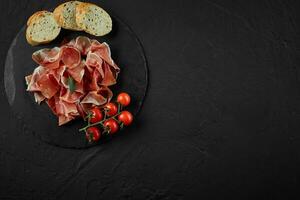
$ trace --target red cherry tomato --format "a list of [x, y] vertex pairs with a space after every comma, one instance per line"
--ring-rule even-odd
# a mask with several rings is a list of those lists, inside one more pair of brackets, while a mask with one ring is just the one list
[[131, 99], [129, 94], [124, 92], [122, 93], [120, 93], [117, 97], [117, 102], [124, 106], [128, 106], [130, 103]]
[[121, 115], [118, 115], [118, 120], [122, 122], [125, 126], [127, 126], [131, 124], [133, 120], [133, 115], [128, 111], [123, 111], [119, 114]]
[[107, 110], [107, 114], [108, 116], [112, 116], [116, 114], [117, 114], [118, 110], [117, 106], [113, 103], [109, 102], [111, 103], [107, 103], [105, 106], [105, 107]]
[[108, 128], [109, 129], [109, 133], [113, 134], [117, 132], [119, 128], [119, 126], [117, 122], [113, 119], [109, 119], [104, 122], [104, 126]]
[[86, 138], [90, 141], [88, 142], [94, 141], [98, 141], [101, 137], [101, 133], [99, 129], [95, 127], [92, 127], [88, 128], [86, 134]]
[[90, 110], [90, 111], [92, 115], [90, 119], [91, 124], [92, 123], [95, 123], [101, 121], [103, 118], [103, 116], [99, 108], [95, 107], [94, 108]]

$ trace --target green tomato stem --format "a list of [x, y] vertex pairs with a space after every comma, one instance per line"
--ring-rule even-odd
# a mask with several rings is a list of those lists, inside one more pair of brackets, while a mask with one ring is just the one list
[[90, 123], [86, 126], [78, 130], [81, 131], [79, 132], [84, 131], [89, 128], [97, 125], [101, 125], [102, 129], [104, 127], [103, 123], [105, 123], [103, 122], [109, 119], [113, 119], [117, 121], [119, 124], [119, 122], [116, 118], [120, 113], [119, 111], [117, 114], [109, 118], [106, 118], [106, 113], [104, 119], [101, 121], [94, 123]]

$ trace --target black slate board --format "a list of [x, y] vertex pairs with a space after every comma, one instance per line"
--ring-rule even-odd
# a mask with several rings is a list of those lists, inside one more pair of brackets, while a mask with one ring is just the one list
[[96, 39], [101, 42], [106, 42], [110, 45], [112, 57], [121, 69], [117, 84], [111, 88], [115, 96], [120, 92], [125, 91], [131, 95], [132, 99], [132, 104], [127, 108], [136, 116], [142, 106], [148, 83], [147, 76], [147, 65], [144, 53], [141, 45], [135, 34], [128, 25], [123, 22], [117, 17], [113, 17], [113, 31], [105, 37], [95, 37], [83, 32], [78, 32], [62, 30], [58, 38], [54, 41], [47, 45], [41, 45], [33, 47], [28, 44], [25, 38], [25, 26], [21, 29], [13, 41], [8, 52], [5, 67], [4, 79], [5, 85], [5, 89], [12, 111], [16, 114], [18, 118], [22, 119], [35, 135], [43, 141], [53, 145], [68, 148], [84, 148], [92, 146], [100, 143], [88, 143], [83, 132], [79, 133], [77, 130], [85, 125], [82, 119], [75, 120], [63, 126], [58, 127], [57, 122], [57, 117], [53, 115], [47, 104], [43, 103], [40, 106], [35, 103], [32, 93], [27, 92], [24, 77], [32, 73], [37, 64], [32, 60], [31, 56], [33, 52], [42, 48], [51, 48], [55, 46], [60, 46], [61, 41], [65, 38], [69, 40], [77, 36], [82, 35]]

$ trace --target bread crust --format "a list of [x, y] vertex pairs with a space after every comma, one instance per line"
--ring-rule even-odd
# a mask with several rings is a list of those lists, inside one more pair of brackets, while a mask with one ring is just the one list
[[63, 20], [61, 16], [62, 11], [63, 9], [63, 5], [66, 3], [62, 3], [64, 4], [61, 4], [54, 9], [53, 14], [54, 18], [59, 25], [61, 26], [63, 24]]
[[112, 30], [110, 30], [104, 34], [97, 34], [86, 27], [84, 23], [83, 22], [83, 18], [88, 11], [89, 7], [92, 6], [98, 7], [104, 11], [108, 16], [110, 18], [109, 14], [102, 8], [97, 5], [96, 5], [92, 3], [82, 3], [76, 6], [76, 22], [78, 26], [86, 32], [93, 35], [98, 36], [102, 36], [109, 33]]
[[[28, 31], [29, 31], [29, 27], [31, 27], [35, 21], [36, 22], [41, 16], [42, 18], [45, 14], [49, 14], [49, 13], [53, 15], [54, 14], [48, 11], [39, 11], [30, 16], [28, 20], [27, 20], [26, 37], [27, 42], [31, 45], [34, 46], [41, 44], [45, 44], [51, 42], [53, 39], [46, 40], [41, 42], [34, 41], [30, 35]], [[57, 34], [56, 38], [58, 36]], [[60, 29], [60, 25], [59, 28]], [[60, 32], [60, 30], [58, 31]]]
[[[71, 26], [66, 26], [65, 23], [62, 13], [64, 12], [64, 6], [71, 2], [73, 3], [82, 4], [83, 4], [82, 2], [78, 1], [68, 1], [70, 2], [66, 2], [61, 4], [55, 8], [53, 12], [54, 18], [61, 27], [67, 29], [77, 31], [82, 31], [82, 29], [76, 24], [77, 27]], [[75, 7], [75, 11], [76, 13], [76, 9]], [[75, 19], [74, 19], [75, 21], [77, 20]]]
[[39, 44], [40, 43], [36, 43], [31, 40], [28, 33], [27, 34], [28, 30], [28, 27], [26, 30], [26, 39], [29, 44], [33, 46], [35, 46]]
[[[78, 1], [70, 1], [61, 4], [54, 9], [53, 13], [45, 10], [39, 11], [36, 12], [29, 17], [27, 21], [26, 39], [29, 44], [33, 46], [50, 42], [55, 38], [39, 42], [32, 39], [41, 40], [35, 37], [40, 36], [40, 32], [32, 32], [32, 28], [34, 31], [34, 22], [38, 22], [41, 17], [48, 17], [49, 12], [53, 17], [59, 28], [60, 29], [53, 29], [53, 31], [58, 31], [58, 35], [62, 27], [70, 30], [79, 31], [83, 30], [88, 33], [97, 36], [101, 36], [109, 33], [112, 28], [112, 24], [111, 19], [109, 15], [106, 11], [97, 5], [92, 3], [86, 3]], [[75, 22], [77, 26], [76, 28], [72, 20], [74, 18], [69, 18], [69, 16], [74, 16], [68, 13], [64, 13], [66, 8], [64, 7], [68, 6], [68, 3], [75, 3]], [[94, 16], [92, 18], [88, 12], [93, 12], [98, 13], [99, 9], [100, 8], [100, 13], [97, 17], [100, 15], [104, 20], [104, 24], [99, 23], [99, 19]], [[91, 20], [91, 21], [96, 20], [93, 22], [87, 22], [84, 18], [87, 14]], [[101, 29], [91, 28], [91, 25], [95, 25]], [[51, 32], [51, 37], [55, 36], [56, 32]], [[96, 10], [91, 11], [91, 8], [96, 9], [92, 7], [97, 7]], [[48, 35], [45, 39], [50, 38], [50, 34]], [[33, 36], [31, 34], [39, 34]], [[52, 20], [50, 18], [51, 22], [52, 24]], [[67, 22], [65, 18], [68, 20]], [[44, 28], [44, 26], [41, 27]]]
[[29, 26], [36, 18], [37, 17], [45, 13], [45, 12], [49, 12], [48, 11], [42, 10], [43, 11], [38, 11], [33, 14], [28, 18], [27, 22], [27, 26]]

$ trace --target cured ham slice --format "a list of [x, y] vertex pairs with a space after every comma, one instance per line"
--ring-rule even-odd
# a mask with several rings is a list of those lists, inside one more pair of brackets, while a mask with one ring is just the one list
[[106, 86], [110, 86], [115, 84], [116, 82], [117, 73], [118, 73], [115, 69], [106, 63], [104, 63], [103, 66], [104, 74], [101, 84]]
[[97, 41], [98, 42], [93, 42], [91, 48], [91, 52], [94, 52], [95, 53], [106, 62], [110, 65], [113, 66], [115, 65], [113, 59], [112, 61], [110, 49], [107, 43], [103, 42], [105, 43], [100, 43]]
[[39, 78], [36, 82], [39, 88], [39, 90], [44, 97], [48, 98], [48, 99], [52, 97], [59, 91], [60, 87], [58, 83], [56, 81], [51, 74], [45, 74]]
[[38, 67], [34, 69], [33, 74], [26, 76], [25, 79], [27, 83], [27, 91], [35, 92], [36, 91], [40, 91], [39, 87], [37, 83], [37, 79], [38, 81], [42, 75], [45, 74], [46, 70], [41, 66], [38, 66]]
[[42, 92], [34, 92], [34, 97], [36, 102], [39, 104], [47, 98], [40, 93]]
[[107, 86], [115, 84], [118, 74], [120, 71], [119, 67], [115, 64], [111, 57], [111, 54], [110, 49], [107, 43], [102, 43], [102, 44], [97, 41], [98, 42], [93, 42], [91, 46], [91, 52], [99, 57], [103, 60], [102, 69], [104, 72], [102, 85], [106, 85]]
[[104, 71], [103, 66], [102, 68], [103, 62], [101, 58], [100, 58], [98, 54], [91, 52], [90, 51], [87, 55], [86, 64], [89, 68], [88, 69], [90, 72], [94, 70], [93, 68], [97, 68], [96, 69], [100, 74], [103, 78], [104, 76]]
[[78, 67], [70, 68], [67, 69], [68, 74], [72, 76], [73, 79], [77, 82], [81, 82], [84, 75], [85, 69], [85, 63], [84, 61], [80, 61], [82, 62], [76, 66]]
[[66, 67], [71, 69], [76, 67], [80, 64], [81, 60], [81, 55], [79, 50], [74, 47], [64, 46], [61, 49], [61, 60], [66, 66]]
[[55, 47], [51, 49], [42, 49], [33, 53], [32, 58], [39, 66], [34, 69], [33, 73], [25, 77], [27, 87], [27, 91], [33, 92], [35, 100], [38, 104], [45, 101], [54, 114], [58, 116], [58, 125], [62, 125], [67, 123], [80, 116], [84, 117], [91, 108], [95, 106], [102, 106], [109, 102], [113, 95], [108, 86], [115, 84], [120, 70], [111, 57], [111, 53], [108, 44], [99, 42], [80, 35], [75, 39], [65, 43], [60, 47]]
[[79, 104], [78, 106], [80, 110], [80, 115], [82, 113], [86, 114], [90, 109], [96, 105], [103, 105], [111, 101], [113, 94], [111, 90], [107, 87], [106, 86], [102, 86], [96, 91], [98, 92], [93, 91], [89, 93], [85, 97]]
[[32, 58], [36, 63], [42, 66], [50, 69], [54, 69], [59, 67], [60, 55], [60, 49], [59, 47], [55, 47], [51, 49], [42, 49], [37, 51], [33, 53]]
[[62, 65], [64, 66], [59, 67], [59, 68], [48, 71], [48, 73], [53, 75], [53, 79], [54, 77], [55, 79], [58, 83], [61, 81], [61, 77], [62, 77], [66, 69], [66, 66]]
[[101, 83], [101, 79], [102, 79], [99, 72], [97, 71], [99, 70], [94, 70], [90, 76], [89, 81], [87, 81], [88, 83], [89, 84], [85, 87], [90, 91], [97, 91], [99, 88], [99, 83]]
[[108, 88], [110, 87], [102, 86], [98, 91], [99, 94], [106, 98], [107, 102], [106, 103], [110, 102], [113, 96], [113, 94], [111, 90]]
[[91, 41], [88, 37], [82, 36], [78, 36], [75, 41], [74, 46], [76, 48], [84, 55], [88, 55], [87, 54], [90, 50], [91, 45]]
[[97, 106], [105, 104], [107, 100], [100, 94], [96, 91], [90, 91], [81, 102], [82, 103], [88, 103], [93, 104]]
[[74, 103], [79, 102], [80, 98], [84, 95], [78, 92], [70, 92], [70, 90], [66, 90], [63, 95], [60, 96], [60, 99], [68, 103]]

